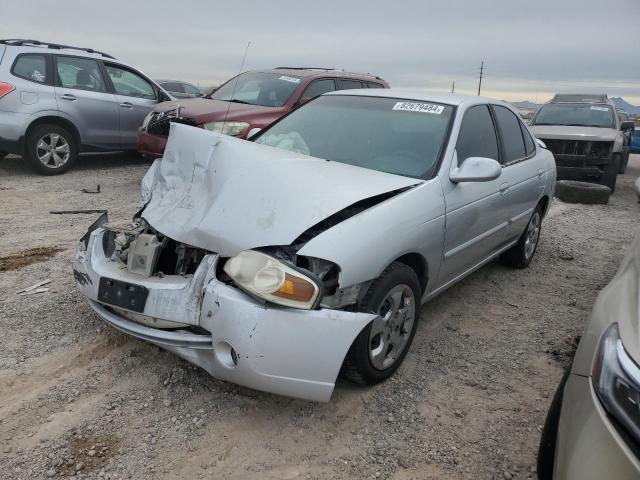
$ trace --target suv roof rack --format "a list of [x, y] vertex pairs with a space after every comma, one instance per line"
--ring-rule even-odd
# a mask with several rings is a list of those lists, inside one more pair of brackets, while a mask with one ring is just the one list
[[29, 45], [30, 46], [41, 46], [52, 49], [72, 49], [100, 55], [106, 58], [116, 59], [114, 57], [105, 53], [89, 48], [84, 48], [65, 45], [46, 42], [42, 42], [37, 40], [27, 39], [0, 39], [0, 44], [19, 46]]
[[606, 103], [608, 102], [608, 98], [607, 94], [557, 94], [553, 97], [552, 102], [576, 102], [580, 103], [591, 102], [601, 102]]

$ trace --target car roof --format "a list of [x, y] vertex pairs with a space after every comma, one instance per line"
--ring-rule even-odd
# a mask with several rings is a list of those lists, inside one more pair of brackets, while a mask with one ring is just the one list
[[326, 93], [323, 95], [344, 95], [395, 98], [403, 100], [416, 101], [431, 102], [457, 106], [488, 103], [502, 105], [514, 110], [513, 106], [503, 101], [480, 96], [435, 92], [416, 91], [397, 89], [362, 89], [342, 90]]
[[343, 70], [327, 68], [303, 67], [277, 67], [272, 69], [257, 70], [255, 71], [269, 73], [295, 76], [303, 78], [314, 77], [351, 77], [359, 79], [363, 79], [373, 81], [384, 81], [382, 78], [368, 73], [362, 73], [348, 72]]

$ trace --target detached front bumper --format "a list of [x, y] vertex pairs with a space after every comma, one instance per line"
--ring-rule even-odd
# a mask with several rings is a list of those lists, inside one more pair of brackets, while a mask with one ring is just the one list
[[[74, 273], [78, 287], [87, 298], [94, 311], [110, 325], [130, 335], [160, 346], [203, 368], [216, 378], [263, 391], [314, 401], [329, 401], [346, 352], [360, 332], [376, 315], [325, 309], [311, 311], [264, 305], [238, 289], [215, 279], [217, 255], [206, 255], [195, 274], [184, 276], [146, 277], [128, 272], [124, 266], [105, 257], [102, 246], [103, 229], [99, 228], [91, 233], [86, 249], [81, 243], [75, 256]], [[149, 293], [143, 312], [137, 313], [111, 307], [98, 301], [98, 286], [102, 277], [147, 287]], [[182, 326], [170, 330], [152, 327], [154, 321], [178, 322]], [[136, 315], [145, 317], [145, 325], [135, 321]]]
[[571, 374], [565, 386], [558, 432], [554, 479], [559, 480], [579, 480], [598, 479], [637, 480], [640, 476], [640, 460], [627, 444], [605, 411], [596, 394], [590, 378], [578, 375]]

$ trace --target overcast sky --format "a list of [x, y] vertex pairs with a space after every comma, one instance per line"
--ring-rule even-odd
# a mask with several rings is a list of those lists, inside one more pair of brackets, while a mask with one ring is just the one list
[[332, 67], [380, 75], [395, 87], [448, 91], [455, 79], [457, 93], [477, 93], [477, 71], [483, 59], [487, 70], [482, 94], [508, 100], [546, 101], [554, 92], [606, 92], [640, 106], [640, 0], [357, 0], [315, 0], [169, 1], [110, 0], [102, 3], [89, 0], [32, 0], [26, 1], [0, 0], [1, 23], [0, 38], [31, 38], [98, 49], [133, 64], [153, 77], [183, 79], [204, 85], [216, 85], [238, 73], [247, 42], [251, 42], [244, 69], [294, 65]]

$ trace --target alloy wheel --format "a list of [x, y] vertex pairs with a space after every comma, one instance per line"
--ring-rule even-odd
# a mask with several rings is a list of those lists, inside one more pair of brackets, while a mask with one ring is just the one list
[[68, 162], [71, 154], [70, 146], [67, 140], [59, 134], [55, 133], [48, 133], [41, 137], [36, 144], [36, 153], [39, 161], [46, 167], [52, 169], [60, 168]]
[[416, 299], [413, 291], [408, 285], [400, 284], [391, 289], [383, 299], [377, 311], [378, 316], [372, 325], [370, 333], [370, 359], [373, 366], [379, 370], [384, 370], [394, 364], [406, 347], [412, 331], [416, 315]]

